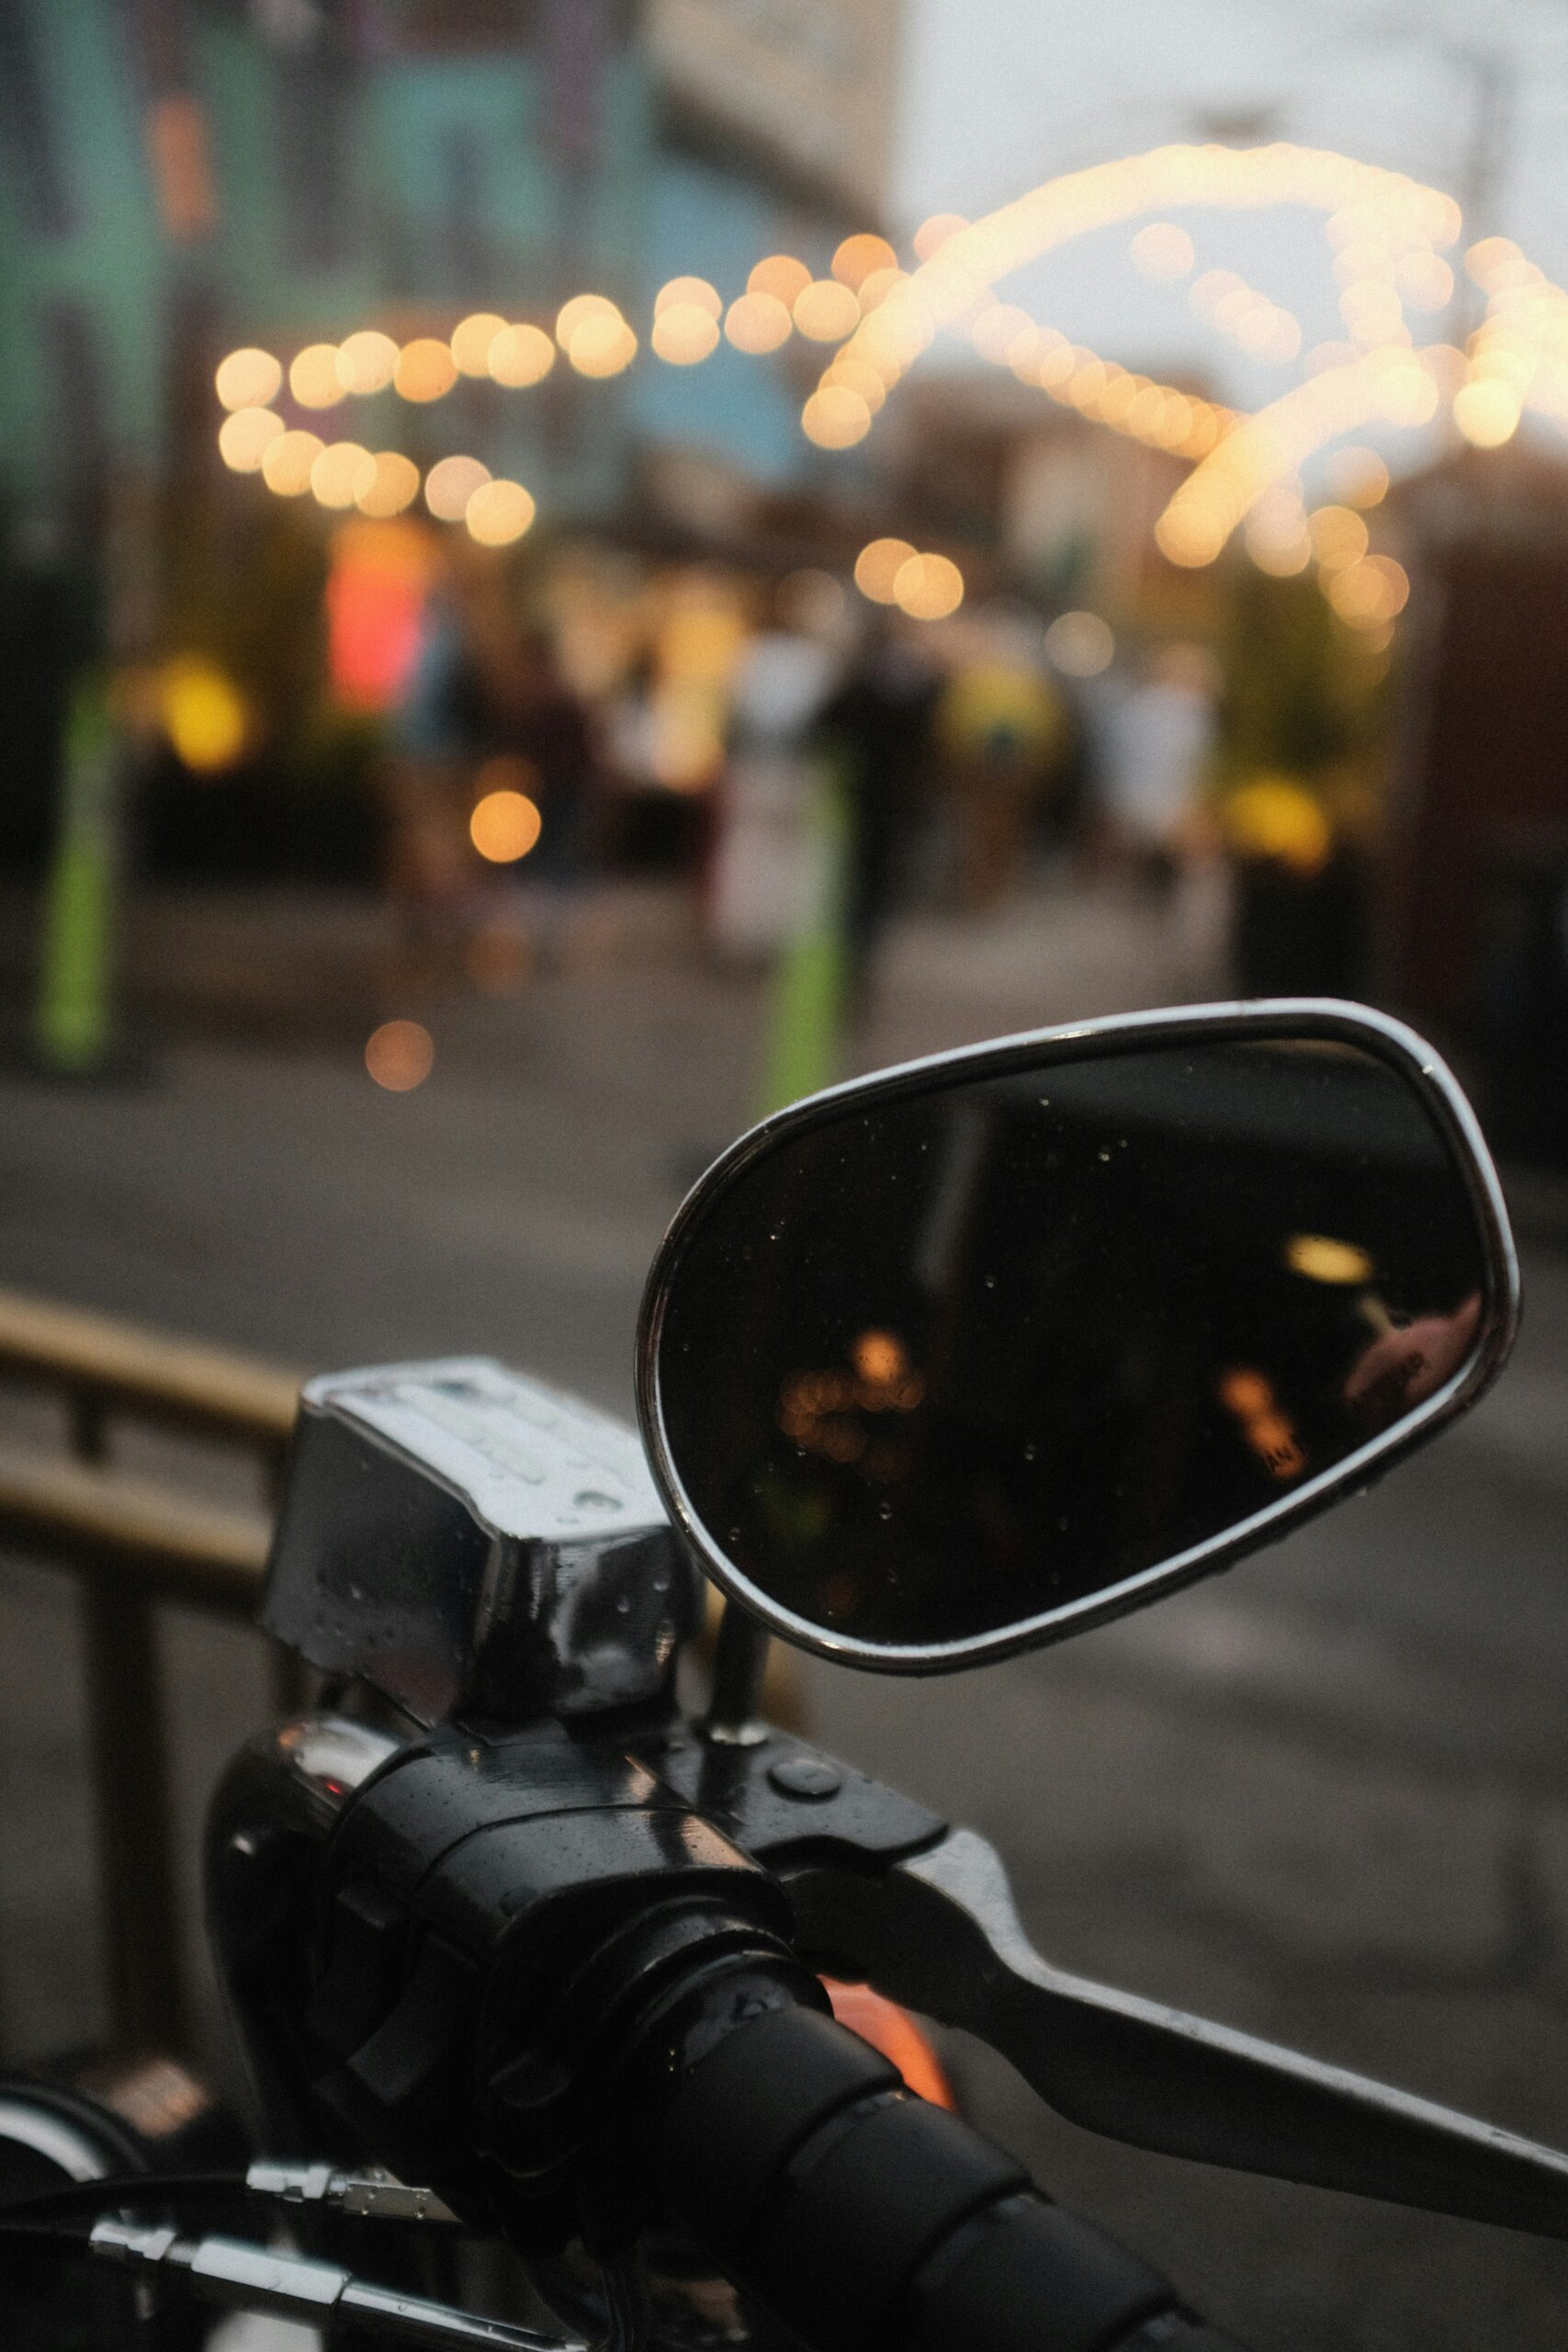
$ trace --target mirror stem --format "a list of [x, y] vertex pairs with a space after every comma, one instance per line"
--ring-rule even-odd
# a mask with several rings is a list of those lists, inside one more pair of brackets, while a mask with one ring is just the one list
[[768, 1725], [759, 1718], [758, 1704], [770, 1643], [769, 1634], [732, 1598], [726, 1601], [717, 1631], [709, 1708], [700, 1727], [703, 1737], [714, 1744], [742, 1747], [759, 1746], [768, 1736]]

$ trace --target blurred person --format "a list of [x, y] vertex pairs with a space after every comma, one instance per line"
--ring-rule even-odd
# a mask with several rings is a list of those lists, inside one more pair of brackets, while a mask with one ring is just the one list
[[825, 764], [816, 731], [842, 669], [842, 657], [816, 597], [798, 594], [796, 582], [787, 579], [774, 591], [769, 625], [752, 639], [740, 659], [732, 687], [727, 763], [716, 795], [714, 843], [708, 897], [709, 935], [721, 956], [737, 962], [756, 961], [773, 954], [804, 929], [831, 884], [826, 865], [831, 851], [816, 819]]
[[919, 638], [887, 614], [874, 616], [855, 661], [821, 713], [824, 735], [841, 752], [841, 771], [850, 831], [844, 917], [851, 1007], [863, 1002], [874, 950], [900, 895], [910, 850], [927, 812], [932, 720], [941, 688], [940, 673]]
[[1157, 897], [1168, 898], [1187, 864], [1200, 854], [1204, 836], [1201, 795], [1216, 741], [1216, 689], [1213, 663], [1202, 647], [1176, 643], [1155, 650], [1140, 676], [1105, 711], [1101, 808], [1111, 852]]
[[958, 892], [961, 905], [976, 911], [999, 903], [1017, 883], [1035, 823], [1044, 809], [1066, 761], [1071, 733], [1065, 704], [1026, 637], [1017, 627], [977, 628], [965, 639], [971, 650], [961, 654], [938, 701], [934, 716], [936, 738], [950, 779], [958, 839]]
[[587, 707], [567, 682], [551, 639], [539, 629], [517, 630], [514, 626], [497, 631], [487, 648], [485, 685], [487, 758], [476, 782], [480, 794], [489, 787], [519, 790], [535, 802], [540, 815], [537, 840], [513, 869], [536, 910], [544, 958], [558, 961], [566, 932], [586, 886], [592, 848], [599, 760]]
[[380, 788], [386, 818], [385, 877], [403, 946], [418, 960], [439, 956], [457, 939], [471, 883], [471, 861], [467, 831], [471, 774], [483, 732], [481, 684], [458, 604], [446, 586], [436, 585], [424, 606], [415, 654], [402, 693], [388, 712]]

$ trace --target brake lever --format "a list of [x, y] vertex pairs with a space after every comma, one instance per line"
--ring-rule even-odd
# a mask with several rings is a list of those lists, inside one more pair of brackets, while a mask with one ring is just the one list
[[855, 1867], [840, 1849], [784, 1863], [803, 1949], [825, 1957], [839, 1973], [863, 1973], [878, 1992], [948, 2025], [971, 2030], [1003, 2055], [1050, 2106], [1074, 2123], [1149, 2150], [1557, 2237], [1568, 2237], [1568, 2155], [1275, 2044], [1060, 1971], [1035, 1952], [1018, 1917], [1002, 1860], [977, 1834], [959, 1828], [879, 1870]]

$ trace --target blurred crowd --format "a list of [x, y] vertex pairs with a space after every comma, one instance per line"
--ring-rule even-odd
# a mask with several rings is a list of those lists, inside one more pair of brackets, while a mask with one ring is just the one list
[[473, 978], [497, 983], [570, 955], [591, 923], [590, 882], [625, 854], [651, 803], [679, 819], [671, 830], [709, 952], [732, 967], [761, 966], [814, 925], [833, 924], [843, 943], [852, 992], [863, 991], [889, 918], [910, 904], [984, 916], [1048, 867], [1119, 882], [1164, 920], [1190, 921], [1210, 892], [1218, 850], [1211, 803], [1220, 683], [1214, 657], [1200, 645], [1166, 642], [1077, 676], [1050, 660], [1046, 624], [1029, 606], [1001, 599], [934, 626], [866, 602], [818, 570], [741, 589], [688, 578], [664, 589], [671, 609], [628, 656], [604, 663], [603, 614], [585, 627], [581, 602], [521, 617], [494, 569], [447, 572], [425, 599], [414, 654], [381, 724], [378, 772], [386, 879], [411, 956], [465, 962]]

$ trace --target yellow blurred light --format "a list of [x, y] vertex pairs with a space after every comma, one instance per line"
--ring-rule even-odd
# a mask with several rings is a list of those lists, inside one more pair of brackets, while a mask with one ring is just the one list
[[1283, 1252], [1288, 1268], [1305, 1278], [1329, 1285], [1359, 1285], [1370, 1283], [1375, 1275], [1375, 1263], [1368, 1252], [1357, 1245], [1322, 1235], [1301, 1234], [1289, 1237]]
[[1099, 616], [1081, 609], [1060, 614], [1045, 631], [1043, 642], [1047, 657], [1060, 673], [1078, 679], [1100, 674], [1110, 664], [1114, 655], [1114, 637], [1108, 624]]
[[1434, 313], [1442, 311], [1452, 299], [1455, 282], [1451, 266], [1429, 249], [1418, 249], [1403, 256], [1398, 264], [1396, 282], [1405, 300], [1423, 311]]
[[971, 341], [982, 356], [998, 365], [1008, 364], [1010, 352], [1021, 338], [1035, 332], [1034, 323], [1026, 311], [1015, 305], [996, 302], [982, 310], [970, 330]]
[[410, 1020], [394, 1020], [379, 1024], [367, 1040], [363, 1056], [368, 1074], [378, 1086], [391, 1091], [408, 1091], [419, 1087], [430, 1074], [434, 1059], [434, 1041], [424, 1025]]
[[871, 411], [865, 401], [857, 393], [842, 386], [829, 384], [812, 394], [804, 406], [801, 422], [805, 435], [818, 447], [829, 449], [845, 449], [863, 438], [871, 424]]
[[261, 472], [267, 488], [280, 496], [302, 496], [310, 487], [311, 469], [324, 445], [319, 436], [308, 431], [296, 429], [284, 432], [270, 442], [263, 457]]
[[347, 509], [374, 489], [377, 479], [377, 461], [371, 453], [356, 443], [345, 440], [324, 447], [313, 461], [310, 472], [310, 489], [318, 503], [330, 509]]
[[1390, 483], [1386, 463], [1371, 449], [1353, 445], [1336, 453], [1329, 458], [1325, 471], [1329, 488], [1341, 503], [1363, 509], [1377, 505], [1386, 494]]
[[345, 391], [357, 396], [373, 395], [392, 382], [399, 362], [399, 346], [389, 334], [367, 328], [350, 334], [337, 349], [335, 362], [338, 379]]
[[179, 657], [165, 664], [160, 675], [158, 696], [163, 726], [172, 747], [185, 767], [197, 774], [214, 774], [232, 764], [244, 748], [249, 724], [247, 707], [237, 688], [220, 667], [202, 656]]
[[865, 361], [840, 353], [830, 366], [823, 380], [825, 384], [841, 385], [863, 398], [874, 416], [886, 401], [886, 388], [877, 371]]
[[532, 850], [540, 836], [541, 818], [537, 805], [525, 792], [503, 787], [487, 792], [476, 804], [469, 820], [470, 839], [480, 856], [494, 864], [516, 863]]
[[656, 355], [670, 365], [684, 367], [697, 364], [710, 356], [720, 339], [720, 330], [712, 312], [694, 301], [670, 303], [656, 315], [650, 336], [650, 345]]
[[716, 324], [722, 317], [724, 305], [716, 288], [707, 280], [695, 276], [682, 276], [666, 282], [655, 296], [654, 317], [658, 318], [673, 306], [696, 305]]
[[313, 410], [326, 410], [343, 401], [345, 392], [338, 373], [336, 345], [321, 342], [302, 348], [291, 364], [288, 376], [290, 392], [301, 406]]
[[426, 505], [436, 519], [452, 523], [463, 519], [469, 502], [477, 491], [490, 482], [490, 469], [481, 461], [470, 456], [454, 455], [440, 460], [428, 470], [423, 490]]
[[513, 544], [531, 527], [536, 512], [535, 500], [523, 485], [504, 477], [478, 486], [469, 498], [463, 514], [467, 529], [478, 544], [493, 547]]
[[466, 316], [454, 330], [448, 345], [455, 366], [461, 374], [473, 379], [481, 379], [489, 373], [489, 353], [495, 337], [505, 331], [508, 322], [497, 313], [479, 311]]
[[1224, 830], [1234, 848], [1243, 854], [1277, 860], [1303, 876], [1317, 872], [1325, 865], [1332, 847], [1332, 835], [1322, 808], [1311, 794], [1283, 777], [1263, 776], [1230, 794], [1221, 809]]
[[938, 553], [916, 553], [899, 567], [894, 578], [894, 601], [908, 617], [922, 620], [941, 620], [956, 611], [964, 599], [964, 582], [957, 565]]
[[1522, 403], [1508, 385], [1495, 379], [1479, 379], [1463, 385], [1453, 399], [1453, 413], [1456, 425], [1465, 439], [1479, 448], [1498, 447], [1510, 439], [1518, 427]]
[[896, 602], [896, 582], [900, 570], [918, 555], [915, 547], [902, 538], [888, 537], [873, 540], [863, 548], [855, 562], [853, 576], [857, 587], [869, 600], [887, 605]]
[[1324, 590], [1338, 616], [1352, 627], [1375, 626], [1393, 620], [1404, 607], [1410, 593], [1408, 575], [1398, 562], [1389, 557], [1371, 556], [1326, 575]]
[[751, 290], [730, 305], [725, 320], [725, 335], [737, 349], [752, 356], [760, 356], [776, 349], [787, 341], [794, 328], [790, 311], [783, 300], [767, 290]]
[[1306, 521], [1313, 552], [1321, 566], [1330, 571], [1359, 562], [1368, 552], [1368, 529], [1360, 515], [1348, 506], [1330, 504], [1316, 509]]
[[254, 472], [261, 469], [266, 449], [285, 430], [282, 421], [270, 408], [248, 406], [236, 409], [226, 417], [218, 435], [219, 451], [225, 466], [237, 472]]
[[492, 340], [486, 357], [490, 374], [496, 382], [512, 389], [527, 388], [546, 379], [555, 363], [556, 346], [553, 338], [534, 323], [520, 323], [504, 327]]
[[861, 321], [860, 303], [849, 288], [834, 278], [811, 280], [796, 297], [791, 311], [795, 330], [809, 340], [819, 342], [838, 342], [852, 333]]
[[1137, 232], [1130, 242], [1130, 254], [1135, 266], [1145, 277], [1156, 281], [1174, 281], [1186, 276], [1194, 266], [1195, 249], [1190, 234], [1175, 223], [1152, 221]]
[[1523, 259], [1520, 248], [1511, 240], [1499, 235], [1480, 240], [1466, 250], [1464, 259], [1467, 271], [1476, 284], [1488, 292]]
[[803, 262], [792, 255], [776, 254], [759, 261], [749, 273], [747, 286], [748, 294], [770, 296], [790, 310], [797, 297], [812, 280], [812, 274]]
[[568, 360], [576, 372], [594, 379], [609, 379], [622, 372], [636, 356], [638, 338], [618, 312], [597, 312], [582, 319], [572, 330], [567, 346]]
[[922, 263], [932, 259], [953, 235], [971, 225], [965, 217], [953, 211], [931, 215], [916, 230], [912, 241], [914, 252]]
[[355, 503], [365, 516], [380, 519], [389, 518], [404, 512], [417, 495], [420, 484], [419, 469], [406, 456], [393, 450], [376, 454], [373, 473], [366, 487], [357, 493]]
[[888, 298], [897, 286], [908, 282], [908, 273], [896, 266], [892, 267], [875, 269], [862, 280], [856, 290], [863, 314], [868, 315]]
[[283, 381], [282, 365], [273, 355], [259, 347], [248, 346], [231, 352], [220, 363], [215, 375], [215, 386], [221, 406], [231, 411], [246, 408], [265, 408], [275, 398]]
[[1248, 555], [1258, 569], [1274, 577], [1292, 577], [1303, 571], [1312, 560], [1313, 548], [1308, 532], [1299, 514], [1294, 531], [1275, 528], [1253, 517], [1243, 533]]
[[419, 337], [401, 348], [393, 376], [393, 386], [400, 397], [412, 403], [426, 404], [441, 398], [450, 391], [457, 379], [457, 370], [448, 344], [433, 337]]
[[830, 266], [833, 277], [858, 294], [866, 279], [877, 272], [898, 267], [895, 249], [880, 235], [864, 232], [849, 236], [840, 243], [834, 254]]
[[562, 350], [569, 354], [572, 339], [581, 326], [592, 320], [621, 322], [622, 315], [616, 304], [603, 295], [585, 293], [568, 300], [558, 310], [555, 324], [556, 338]]

